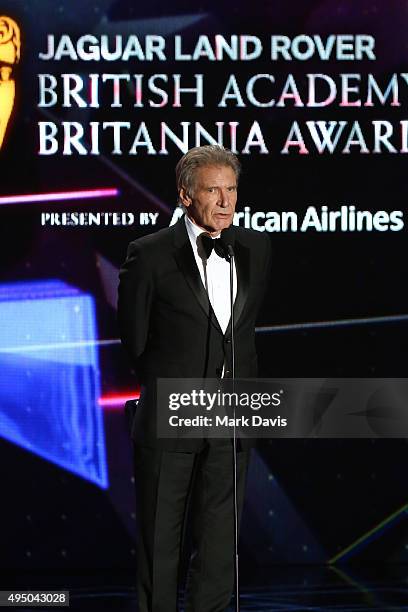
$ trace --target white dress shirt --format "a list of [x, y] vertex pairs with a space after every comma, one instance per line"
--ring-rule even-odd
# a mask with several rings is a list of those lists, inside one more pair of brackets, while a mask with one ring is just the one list
[[[197, 241], [198, 236], [203, 233], [208, 233], [191, 221], [187, 214], [185, 214], [185, 222], [189, 238], [192, 246], [195, 259], [200, 273], [201, 279], [206, 290], [212, 307], [222, 330], [224, 335], [231, 317], [230, 298], [230, 265], [228, 261], [217, 254], [213, 248], [208, 259], [201, 257], [198, 250]], [[237, 291], [237, 282], [236, 269], [234, 260], [233, 271], [233, 295], [235, 303]], [[212, 238], [216, 239], [221, 236]]]

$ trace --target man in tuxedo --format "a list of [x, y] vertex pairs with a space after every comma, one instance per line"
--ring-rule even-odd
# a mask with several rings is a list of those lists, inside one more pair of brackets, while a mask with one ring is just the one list
[[[121, 338], [141, 383], [140, 400], [131, 418], [139, 530], [138, 553], [138, 590], [139, 612], [177, 612], [177, 591], [180, 580], [180, 555], [186, 527], [186, 508], [191, 505], [191, 531], [193, 550], [186, 592], [185, 612], [224, 612], [230, 602], [234, 580], [234, 536], [232, 443], [230, 439], [161, 439], [157, 437], [156, 382], [158, 378], [212, 378], [231, 377], [232, 370], [230, 292], [230, 265], [219, 246], [226, 242], [232, 246], [236, 258], [233, 273], [235, 355], [235, 376], [241, 378], [256, 377], [255, 321], [270, 275], [270, 243], [267, 235], [231, 225], [235, 209], [240, 165], [236, 155], [222, 147], [210, 145], [192, 149], [183, 156], [175, 168], [179, 201], [186, 213], [175, 225], [129, 243], [127, 258], [120, 272], [118, 313]], [[237, 441], [237, 481], [238, 515], [240, 520], [251, 442], [243, 439]]]

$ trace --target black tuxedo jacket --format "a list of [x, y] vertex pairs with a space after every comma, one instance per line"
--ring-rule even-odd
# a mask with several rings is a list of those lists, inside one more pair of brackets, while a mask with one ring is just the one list
[[[156, 398], [156, 378], [219, 378], [225, 361], [225, 376], [229, 376], [231, 369], [231, 322], [224, 335], [210, 303], [197, 266], [183, 217], [174, 225], [129, 243], [127, 258], [120, 271], [118, 314], [120, 336], [141, 384], [141, 396], [131, 424], [133, 439], [141, 444], [173, 450], [197, 451], [204, 441], [198, 439], [157, 439]], [[234, 249], [237, 278], [237, 294], [234, 305], [235, 331], [235, 377], [240, 378], [257, 377], [257, 358], [255, 346], [255, 321], [270, 275], [271, 248], [268, 235], [252, 230], [232, 226], [230, 241]], [[250, 445], [249, 441], [241, 440], [243, 447]]]

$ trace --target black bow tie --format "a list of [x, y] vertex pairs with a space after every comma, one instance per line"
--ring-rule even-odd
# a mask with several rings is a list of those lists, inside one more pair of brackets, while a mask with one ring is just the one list
[[198, 253], [202, 259], [208, 259], [211, 254], [213, 249], [220, 258], [226, 258], [226, 251], [224, 243], [221, 239], [213, 239], [209, 234], [203, 233], [199, 235], [197, 242], [198, 246]]

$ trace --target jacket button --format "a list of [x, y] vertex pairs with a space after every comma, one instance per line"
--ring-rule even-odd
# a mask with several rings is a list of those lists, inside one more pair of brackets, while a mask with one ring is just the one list
[[231, 338], [228, 337], [228, 339], [227, 337], [225, 341], [227, 344], [231, 344]]
[[226, 370], [224, 374], [225, 377], [229, 377], [231, 376], [231, 372], [230, 370]]

